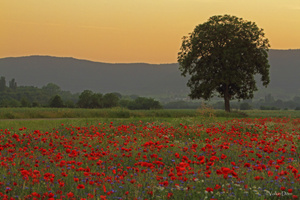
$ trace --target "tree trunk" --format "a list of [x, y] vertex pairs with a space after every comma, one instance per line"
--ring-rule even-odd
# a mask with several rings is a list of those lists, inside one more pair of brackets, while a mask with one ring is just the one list
[[224, 95], [225, 109], [226, 112], [230, 112], [230, 101], [229, 103], [230, 100], [229, 89], [227, 84], [225, 90]]

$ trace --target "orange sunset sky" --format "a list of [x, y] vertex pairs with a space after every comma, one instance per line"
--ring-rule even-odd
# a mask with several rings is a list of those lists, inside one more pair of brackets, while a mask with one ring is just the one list
[[259, 28], [263, 28], [271, 45], [271, 49], [300, 49], [300, 0], [0, 0], [0, 58], [34, 55], [48, 55], [62, 57], [71, 57], [96, 61], [114, 63], [144, 62], [149, 63], [172, 63], [177, 62], [177, 54], [180, 48], [182, 37], [193, 31], [195, 26], [204, 22], [214, 15], [230, 14], [256, 23]]

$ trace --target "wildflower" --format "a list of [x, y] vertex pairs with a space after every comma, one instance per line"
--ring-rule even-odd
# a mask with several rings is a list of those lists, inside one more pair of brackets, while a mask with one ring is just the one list
[[77, 187], [77, 189], [85, 189], [85, 185], [81, 184], [80, 183]]
[[70, 192], [66, 195], [70, 198], [74, 196], [75, 195], [71, 192]]
[[222, 187], [220, 185], [216, 184], [217, 185], [213, 188], [216, 190], [220, 189]]

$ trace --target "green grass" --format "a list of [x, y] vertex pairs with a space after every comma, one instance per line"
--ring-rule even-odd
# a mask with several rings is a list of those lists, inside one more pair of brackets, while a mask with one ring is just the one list
[[75, 124], [78, 126], [84, 126], [88, 124], [102, 123], [112, 121], [122, 124], [123, 123], [127, 124], [141, 121], [163, 123], [178, 124], [182, 123], [188, 124], [211, 123], [218, 121], [222, 122], [228, 120], [235, 118], [262, 118], [275, 117], [300, 118], [300, 111], [289, 110], [273, 111], [252, 110], [240, 112], [235, 111], [228, 113], [222, 110], [203, 109], [203, 110], [182, 109], [166, 110], [130, 110], [121, 108], [103, 109], [90, 109], [48, 108], [0, 108], [0, 129], [10, 129], [11, 127], [18, 128], [26, 127], [32, 130], [45, 130], [51, 128], [56, 128], [64, 124]]
[[251, 118], [260, 118], [275, 117], [280, 118], [284, 117], [291, 118], [300, 118], [300, 111], [298, 110], [249, 110], [244, 112]]

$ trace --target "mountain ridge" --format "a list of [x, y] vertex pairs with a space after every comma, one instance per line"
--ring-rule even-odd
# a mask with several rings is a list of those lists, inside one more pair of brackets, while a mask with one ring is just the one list
[[[161, 95], [186, 96], [190, 90], [186, 85], [188, 78], [181, 76], [178, 63], [155, 64], [145, 63], [108, 63], [75, 58], [71, 57], [59, 57], [47, 55], [33, 55], [31, 56], [12, 57], [0, 58], [0, 76], [5, 76], [7, 82], [14, 77], [18, 85], [41, 87], [49, 83], [53, 83], [59, 85], [61, 89], [73, 92], [81, 92], [86, 89], [101, 93], [114, 92], [119, 92], [123, 94], [152, 95]], [[275, 91], [282, 95], [291, 94], [300, 94], [300, 79], [297, 77], [300, 72], [300, 49], [290, 50], [275, 50], [271, 49], [269, 52], [270, 74], [271, 82], [267, 89], [260, 89], [259, 94]]]

